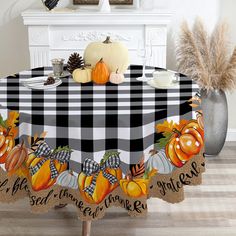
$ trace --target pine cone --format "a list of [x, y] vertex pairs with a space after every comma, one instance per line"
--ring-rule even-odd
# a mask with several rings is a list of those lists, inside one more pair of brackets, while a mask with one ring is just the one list
[[68, 62], [67, 63], [67, 70], [72, 74], [75, 69], [82, 68], [84, 65], [84, 61], [82, 57], [77, 53], [73, 53], [69, 58]]

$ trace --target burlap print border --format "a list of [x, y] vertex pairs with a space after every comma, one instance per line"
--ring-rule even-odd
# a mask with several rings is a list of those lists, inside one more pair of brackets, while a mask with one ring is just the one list
[[[7, 203], [11, 203], [22, 198], [29, 197], [29, 201], [33, 213], [41, 213], [49, 211], [51, 208], [60, 203], [66, 203], [74, 205], [77, 208], [78, 216], [81, 220], [96, 220], [102, 218], [105, 214], [106, 210], [112, 206], [115, 206], [124, 208], [130, 216], [145, 216], [147, 212], [147, 197], [135, 198], [131, 198], [124, 194], [124, 193], [119, 186], [112, 192], [106, 196], [100, 204], [90, 204], [85, 202], [80, 193], [79, 190], [75, 190], [61, 187], [56, 185], [47, 190], [36, 192], [33, 191], [30, 184], [26, 178], [22, 178], [15, 176], [8, 177], [7, 173], [0, 167], [0, 201]], [[196, 185], [201, 184], [202, 178], [202, 174], [205, 170], [205, 159], [202, 154], [192, 158], [184, 167], [177, 169], [172, 173], [167, 175], [165, 174], [158, 174], [153, 177], [152, 178], [148, 187], [149, 189], [148, 197], [156, 197], [164, 200], [170, 203], [177, 203], [184, 200], [184, 186], [189, 185]]]

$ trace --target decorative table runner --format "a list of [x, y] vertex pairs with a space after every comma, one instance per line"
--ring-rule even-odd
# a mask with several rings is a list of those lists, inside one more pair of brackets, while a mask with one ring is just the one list
[[[0, 200], [4, 202], [12, 202], [24, 197], [29, 198], [33, 212], [44, 212], [61, 203], [68, 203], [73, 204], [77, 207], [79, 217], [83, 220], [92, 220], [100, 218], [104, 215], [106, 209], [112, 206], [120, 206], [126, 209], [131, 216], [144, 215], [147, 210], [146, 200], [150, 197], [157, 197], [172, 203], [181, 202], [184, 198], [183, 186], [201, 184], [201, 175], [205, 168], [204, 158], [202, 152], [204, 144], [203, 139], [203, 125], [198, 86], [185, 76], [180, 75], [179, 85], [174, 89], [155, 89], [144, 83], [134, 79], [141, 75], [142, 67], [131, 65], [126, 75], [126, 82], [119, 85], [109, 84], [102, 86], [90, 83], [81, 85], [76, 83], [70, 78], [65, 78], [60, 86], [54, 89], [45, 91], [31, 90], [25, 87], [20, 83], [21, 79], [47, 75], [51, 72], [52, 68], [38, 68], [20, 73], [0, 80]], [[151, 76], [155, 68], [148, 67], [147, 76]]]

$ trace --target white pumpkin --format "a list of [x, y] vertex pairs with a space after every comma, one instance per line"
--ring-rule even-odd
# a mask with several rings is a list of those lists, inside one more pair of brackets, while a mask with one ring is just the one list
[[73, 175], [73, 172], [69, 170], [63, 172], [58, 176], [57, 180], [57, 184], [63, 187], [65, 187], [73, 189], [78, 189], [77, 177]]
[[89, 68], [81, 68], [79, 69], [75, 69], [72, 74], [72, 76], [74, 80], [75, 81], [79, 83], [87, 83], [92, 81], [92, 70]]
[[174, 167], [170, 162], [166, 156], [165, 150], [161, 149], [163, 150], [158, 151], [152, 150], [150, 152], [151, 155], [148, 160], [147, 167], [149, 170], [156, 169], [158, 173], [163, 174], [170, 174], [174, 169]]
[[130, 62], [128, 49], [123, 43], [119, 42], [111, 42], [110, 37], [106, 37], [108, 38], [103, 42], [93, 42], [89, 44], [85, 50], [84, 55], [84, 59], [86, 64], [91, 64], [92, 68], [93, 68], [102, 57], [105, 63], [108, 67], [110, 73], [116, 71], [118, 67], [120, 73], [124, 73], [127, 69], [129, 66]]
[[118, 68], [116, 72], [112, 72], [110, 75], [109, 81], [114, 84], [120, 84], [124, 82], [124, 75], [122, 73], [118, 73]]

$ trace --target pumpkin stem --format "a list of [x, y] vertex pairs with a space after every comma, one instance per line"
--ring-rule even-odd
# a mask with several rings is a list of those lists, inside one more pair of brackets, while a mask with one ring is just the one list
[[108, 44], [112, 43], [110, 39], [110, 36], [107, 36], [106, 40], [102, 43], [107, 44]]
[[10, 134], [10, 130], [13, 128], [10, 126], [8, 127], [7, 128], [5, 137], [6, 136], [12, 136], [12, 134]]
[[103, 62], [103, 58], [101, 58], [99, 62], [101, 62], [99, 63]]
[[119, 68], [117, 68], [116, 73], [117, 74], [118, 74]]
[[20, 148], [23, 148], [25, 141], [23, 140], [21, 144]]
[[86, 68], [86, 67], [90, 67], [92, 65], [90, 64], [86, 64], [82, 65], [80, 69], [83, 70], [87, 69]]
[[174, 127], [172, 131], [177, 134], [179, 135], [177, 136], [181, 136], [181, 132], [175, 128]]
[[159, 152], [157, 150], [153, 149], [154, 150], [150, 150], [149, 153], [149, 155], [150, 153], [152, 157], [153, 156], [157, 154]]
[[84, 68], [89, 67], [92, 65], [90, 64], [84, 64], [83, 66]]
[[196, 111], [197, 114], [202, 115], [204, 114], [200, 111]]
[[118, 156], [121, 154], [119, 152], [115, 151], [106, 151], [103, 157], [100, 162], [100, 165], [103, 165], [110, 157], [114, 155]]
[[133, 179], [133, 177], [130, 171], [129, 171], [125, 177], [128, 181], [132, 181]]

